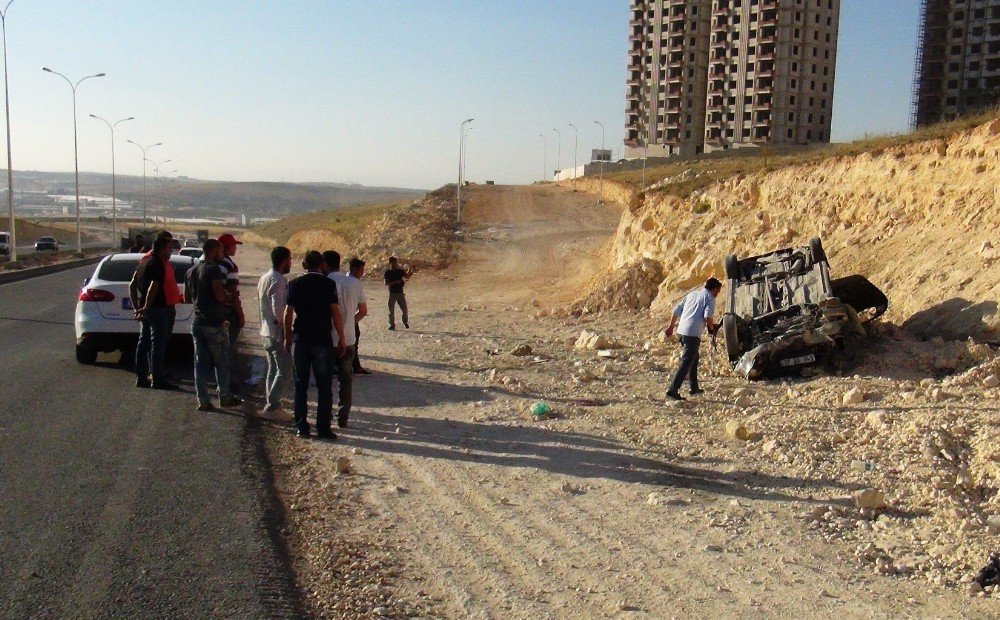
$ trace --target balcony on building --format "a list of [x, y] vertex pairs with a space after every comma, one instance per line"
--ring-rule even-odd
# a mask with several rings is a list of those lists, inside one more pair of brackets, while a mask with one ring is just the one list
[[752, 141], [755, 143], [765, 143], [769, 141], [770, 137], [770, 127], [758, 127], [753, 130], [752, 136]]
[[757, 49], [756, 59], [759, 61], [764, 60], [774, 60], [774, 51], [775, 47], [773, 43], [769, 44], [760, 45]]
[[776, 41], [776, 27], [773, 25], [763, 27], [759, 30], [758, 39], [758, 44], [772, 43]]
[[773, 80], [770, 78], [759, 78], [754, 81], [754, 86], [755, 94], [767, 93], [771, 93], [773, 89]]
[[776, 9], [762, 11], [758, 24], [759, 27], [776, 26], [778, 22], [778, 14]]

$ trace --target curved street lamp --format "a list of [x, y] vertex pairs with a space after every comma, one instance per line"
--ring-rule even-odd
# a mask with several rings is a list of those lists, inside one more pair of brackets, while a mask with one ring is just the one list
[[3, 43], [4, 71], [5, 107], [6, 117], [6, 130], [8, 193], [8, 207], [10, 234], [9, 244], [10, 256], [11, 261], [17, 261], [16, 230], [13, 208], [13, 182], [11, 150], [10, 119], [9, 92], [7, 65], [6, 34], [6, 18], [8, 10], [14, 0], [9, 0], [4, 8], [0, 13], [0, 27], [2, 27]]
[[75, 83], [66, 76], [47, 67], [43, 67], [42, 70], [60, 77], [64, 79], [70, 87], [72, 92], [73, 108], [74, 155], [75, 171], [75, 190], [77, 253], [82, 255], [82, 241], [80, 223], [80, 203], [79, 180], [78, 151], [76, 90], [83, 81], [93, 78], [104, 77], [105, 73], [100, 73], [83, 77]]
[[[172, 162], [172, 159], [167, 159], [157, 163], [152, 160], [148, 160], [153, 166], [155, 177], [156, 185], [162, 190], [162, 186], [160, 180], [160, 167], [167, 163]], [[162, 203], [160, 209], [160, 215], [162, 220]], [[156, 218], [154, 214], [154, 223]]]
[[575, 190], [577, 183], [578, 170], [577, 172], [578, 162], [578, 129], [572, 122], [568, 125], [574, 129], [574, 161], [573, 182], [573, 186]]
[[458, 173], [458, 182], [456, 198], [457, 214], [457, 223], [461, 224], [461, 192], [463, 179], [465, 127], [475, 119], [473, 118], [468, 118], [460, 124], [460, 147]]
[[143, 222], [144, 226], [147, 222], [146, 203], [146, 162], [149, 161], [146, 156], [148, 150], [152, 149], [154, 147], [163, 145], [160, 143], [154, 143], [144, 147], [138, 143], [131, 140], [126, 140], [127, 142], [136, 146], [142, 151], [143, 169], [142, 214]]
[[103, 118], [90, 113], [89, 117], [102, 121], [108, 126], [111, 136], [111, 160], [112, 182], [113, 220], [113, 233], [118, 243], [117, 218], [116, 195], [115, 146], [115, 129], [119, 124], [127, 121], [134, 120], [134, 116], [118, 120], [113, 123]]
[[557, 129], [553, 127], [553, 131], [557, 133], [557, 166], [555, 171], [557, 174], [561, 172], [561, 132]]
[[604, 193], [603, 174], [603, 170], [605, 143], [605, 128], [602, 122], [594, 121], [596, 125], [600, 126], [602, 138], [601, 143], [601, 157], [599, 160], [599, 170], [601, 193], [602, 200], [605, 199]]
[[540, 133], [539, 135], [543, 140], [543, 171], [542, 182], [545, 182], [547, 175], [547, 138], [544, 134]]

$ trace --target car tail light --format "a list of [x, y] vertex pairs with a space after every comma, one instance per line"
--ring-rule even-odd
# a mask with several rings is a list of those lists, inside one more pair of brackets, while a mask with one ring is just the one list
[[91, 288], [86, 288], [81, 291], [79, 298], [80, 301], [89, 302], [109, 302], [115, 300], [115, 295], [109, 291]]

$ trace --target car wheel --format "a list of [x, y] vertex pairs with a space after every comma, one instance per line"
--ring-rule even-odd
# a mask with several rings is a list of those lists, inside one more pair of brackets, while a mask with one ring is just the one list
[[809, 240], [809, 248], [815, 263], [824, 262], [829, 262], [823, 248], [821, 239], [819, 237], [815, 237]]
[[722, 325], [723, 335], [728, 358], [732, 363], [740, 358], [742, 352], [739, 340], [737, 323], [738, 319], [736, 315], [730, 313], [723, 316]]
[[82, 345], [76, 345], [76, 358], [79, 363], [84, 364], [92, 364], [96, 362], [97, 356], [97, 350], [91, 347]]
[[736, 255], [728, 255], [725, 259], [724, 266], [725, 264], [725, 271], [727, 279], [734, 280], [738, 280], [740, 275], [739, 270], [739, 262]]

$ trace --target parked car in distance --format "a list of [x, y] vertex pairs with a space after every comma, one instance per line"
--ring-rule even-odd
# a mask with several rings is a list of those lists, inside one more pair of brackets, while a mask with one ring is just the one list
[[200, 248], [189, 247], [185, 247], [180, 250], [179, 255], [193, 258], [197, 260], [200, 260], [203, 254], [203, 250]]
[[860, 274], [831, 280], [829, 263], [820, 239], [814, 237], [806, 247], [780, 249], [768, 254], [740, 259], [731, 254], [725, 261], [727, 282], [725, 312], [722, 327], [728, 357], [737, 375], [751, 380], [798, 372], [806, 366], [823, 363], [836, 354], [850, 355], [866, 338], [865, 323], [882, 315], [889, 305], [885, 294]]
[[48, 251], [58, 251], [59, 245], [58, 241], [53, 237], [49, 236], [43, 236], [38, 239], [35, 244], [35, 252]]
[[11, 256], [10, 239], [10, 232], [0, 232], [0, 258], [7, 259]]
[[[89, 364], [95, 361], [98, 353], [119, 350], [128, 351], [134, 348], [138, 335], [138, 325], [134, 318], [134, 311], [129, 296], [129, 284], [143, 254], [136, 253], [106, 255], [97, 266], [92, 276], [87, 278], [79, 294], [75, 312], [76, 358], [79, 363]], [[171, 338], [190, 344], [190, 329], [193, 318], [193, 305], [181, 304], [176, 307], [176, 318]], [[173, 254], [170, 259], [178, 285], [182, 287], [187, 272], [196, 262], [194, 258]]]
[[183, 246], [186, 248], [199, 248], [203, 245], [197, 238], [193, 237], [189, 237], [184, 240]]

